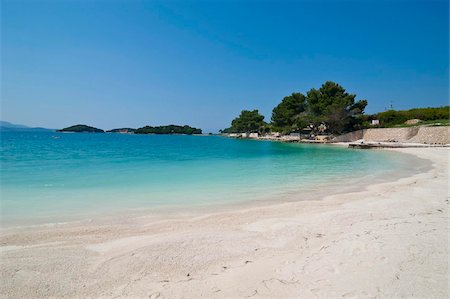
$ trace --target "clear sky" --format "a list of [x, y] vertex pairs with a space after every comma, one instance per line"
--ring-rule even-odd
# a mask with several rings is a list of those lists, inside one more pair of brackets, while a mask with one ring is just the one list
[[338, 82], [359, 98], [369, 100], [368, 113], [383, 111], [392, 102], [395, 109], [448, 105], [449, 37], [449, 9], [447, 0], [408, 1], [404, 0], [378, 1], [200, 1], [37, 1], [3, 0], [2, 5], [2, 91], [1, 119], [17, 123], [54, 128], [80, 123], [107, 129], [118, 127], [137, 127], [145, 125], [188, 124], [211, 132], [226, 127], [242, 109], [258, 109], [270, 120], [271, 110], [285, 96], [295, 91], [304, 92], [329, 80]]

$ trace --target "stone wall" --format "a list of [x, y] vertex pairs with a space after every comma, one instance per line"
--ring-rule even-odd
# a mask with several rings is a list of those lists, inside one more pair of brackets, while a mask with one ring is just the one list
[[332, 139], [332, 142], [352, 142], [358, 140], [363, 139], [363, 131], [365, 130], [359, 130], [357, 131], [356, 131], [344, 134], [336, 137]]
[[450, 144], [450, 126], [415, 126], [417, 127], [397, 128], [377, 128], [361, 130], [341, 135], [333, 139], [333, 142], [351, 142], [362, 139], [366, 141], [385, 142], [419, 143], [434, 144]]
[[419, 131], [417, 135], [413, 136], [409, 141], [410, 142], [416, 143], [439, 144], [450, 144], [450, 126], [428, 127], [422, 126]]
[[368, 141], [389, 142], [406, 142], [418, 133], [420, 127], [410, 127], [406, 128], [380, 128], [368, 129], [364, 130], [363, 139]]

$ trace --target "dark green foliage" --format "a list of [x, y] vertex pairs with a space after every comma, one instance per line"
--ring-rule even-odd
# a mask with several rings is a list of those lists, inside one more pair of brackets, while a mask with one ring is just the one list
[[167, 125], [169, 126], [158, 126], [154, 127], [150, 126], [146, 126], [135, 130], [134, 134], [185, 134], [189, 135], [196, 134], [202, 134], [202, 130], [185, 125], [186, 126], [171, 125]]
[[230, 128], [228, 128], [222, 131], [224, 133], [244, 132], [248, 133], [255, 132], [260, 132], [264, 131], [267, 124], [264, 121], [264, 115], [259, 114], [258, 110], [248, 111], [250, 110], [243, 110], [238, 117], [233, 120]]
[[65, 128], [56, 131], [61, 132], [74, 132], [81, 133], [85, 132], [92, 133], [104, 133], [104, 131], [100, 129], [93, 127], [85, 125], [81, 125], [80, 124], [76, 125]]
[[220, 135], [221, 134], [233, 133], [231, 127], [228, 128], [222, 129], [219, 130]]
[[408, 110], [390, 110], [367, 116], [367, 119], [369, 122], [374, 119], [380, 120], [380, 127], [389, 127], [404, 124], [407, 120], [412, 119], [419, 119], [423, 121], [429, 121], [438, 120], [449, 119], [449, 106], [445, 106], [433, 108], [430, 107], [426, 108], [416, 108]]
[[106, 132], [111, 133], [133, 133], [137, 130], [136, 129], [130, 128], [117, 128], [119, 129], [114, 129], [106, 131]]
[[305, 115], [297, 119], [297, 123], [296, 126], [297, 130], [296, 131], [302, 132], [306, 129], [307, 129], [311, 130], [311, 133], [316, 134], [320, 133], [319, 132], [319, 128], [324, 122], [324, 117], [320, 116], [315, 116], [311, 114], [305, 114]]
[[286, 133], [294, 131], [301, 131], [304, 127], [312, 125], [313, 132], [317, 133], [317, 129], [323, 122], [331, 133], [341, 133], [358, 129], [362, 123], [361, 117], [367, 104], [367, 100], [355, 101], [356, 96], [352, 94], [347, 93], [343, 87], [331, 81], [327, 81], [318, 89], [312, 89], [308, 92], [306, 97], [299, 93], [293, 93], [291, 96], [285, 97], [279, 105], [273, 109], [272, 116], [272, 123], [273, 129]]
[[358, 129], [362, 121], [359, 117], [362, 115], [367, 104], [367, 100], [355, 101], [356, 95], [347, 93], [345, 89], [340, 85], [330, 81], [326, 81], [318, 90], [312, 88], [307, 94], [308, 112], [314, 116], [321, 118], [331, 133], [342, 133]]
[[319, 89], [310, 89], [305, 97], [302, 93], [294, 93], [283, 98], [281, 102], [272, 110], [271, 124], [269, 125], [263, 122], [264, 117], [256, 110], [250, 111], [244, 110], [239, 117], [233, 120], [231, 127], [220, 131], [224, 133], [265, 132], [270, 130], [283, 133], [300, 132], [317, 134], [323, 132], [324, 124], [328, 133], [339, 134], [356, 130], [370, 126], [370, 121], [376, 119], [380, 120], [380, 127], [405, 126], [405, 121], [412, 119], [419, 119], [429, 124], [435, 120], [444, 125], [449, 124], [449, 106], [434, 108], [417, 108], [409, 110], [399, 111], [392, 110], [370, 115], [364, 115], [364, 111], [367, 105], [367, 100], [356, 101], [356, 95], [347, 93], [343, 87], [336, 83], [327, 80]]
[[274, 127], [281, 128], [291, 128], [296, 127], [298, 123], [298, 119], [306, 110], [306, 98], [303, 94], [299, 93], [292, 93], [291, 95], [283, 98], [282, 102], [273, 109], [272, 116], [271, 120]]

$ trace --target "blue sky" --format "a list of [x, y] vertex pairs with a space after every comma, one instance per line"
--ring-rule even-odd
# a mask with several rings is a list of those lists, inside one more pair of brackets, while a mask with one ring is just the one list
[[359, 99], [368, 99], [367, 113], [382, 111], [392, 102], [395, 109], [448, 105], [449, 31], [448, 0], [401, 1], [185, 1], [36, 1], [4, 0], [2, 4], [2, 80], [1, 119], [34, 126], [58, 128], [78, 123], [83, 123], [106, 129], [118, 127], [137, 127], [145, 125], [188, 124], [211, 132], [226, 127], [242, 109], [259, 109], [270, 120], [271, 110], [285, 96], [295, 91], [304, 93], [312, 87], [318, 88], [326, 79], [338, 82]]

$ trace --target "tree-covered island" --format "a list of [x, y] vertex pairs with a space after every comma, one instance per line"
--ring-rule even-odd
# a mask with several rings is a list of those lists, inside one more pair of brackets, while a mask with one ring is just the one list
[[79, 125], [76, 125], [57, 130], [57, 132], [66, 132], [85, 133], [104, 133], [104, 130], [103, 130], [93, 127], [85, 125], [77, 124]]
[[117, 128], [119, 129], [114, 129], [106, 131], [108, 133], [129, 133], [131, 134], [135, 132], [137, 130], [133, 128]]
[[154, 127], [150, 126], [146, 126], [138, 129], [133, 133], [138, 134], [184, 134], [189, 135], [198, 134], [202, 134], [202, 130], [200, 129], [191, 127], [187, 125], [182, 126], [176, 125], [170, 125], [166, 126], [156, 126]]
[[[156, 127], [148, 126], [142, 127], [137, 129], [129, 128], [124, 128], [112, 129], [105, 132], [112, 133], [118, 133], [141, 134], [182, 134], [189, 135], [198, 134], [202, 134], [202, 130], [198, 128], [191, 127], [187, 125], [182, 126], [176, 125], [169, 125], [165, 126], [154, 126]], [[103, 133], [106, 131], [85, 125], [80, 125], [80, 124], [57, 130], [59, 132], [69, 132], [82, 133], [86, 132], [91, 133]]]

